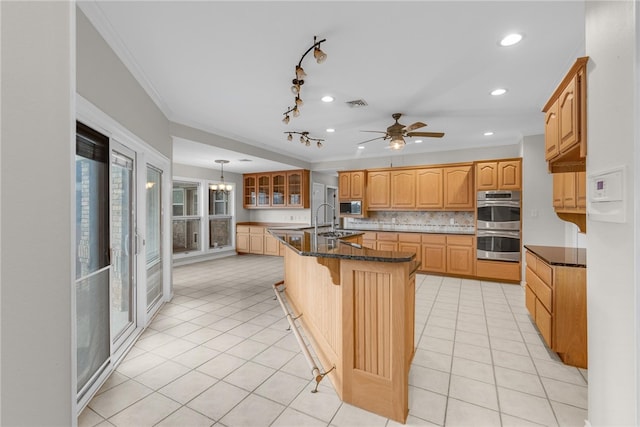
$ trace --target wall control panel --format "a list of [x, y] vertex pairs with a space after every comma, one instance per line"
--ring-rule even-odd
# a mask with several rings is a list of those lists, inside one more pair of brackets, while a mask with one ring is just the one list
[[595, 221], [612, 222], [622, 223], [626, 221], [625, 214], [625, 194], [624, 190], [625, 172], [624, 166], [601, 172], [588, 175], [587, 186], [587, 213], [590, 219]]

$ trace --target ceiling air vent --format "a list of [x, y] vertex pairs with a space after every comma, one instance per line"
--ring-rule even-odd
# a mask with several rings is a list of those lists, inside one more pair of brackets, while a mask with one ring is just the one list
[[368, 105], [367, 102], [362, 99], [356, 99], [358, 100], [354, 100], [346, 102], [347, 105], [352, 108], [358, 108], [363, 107]]

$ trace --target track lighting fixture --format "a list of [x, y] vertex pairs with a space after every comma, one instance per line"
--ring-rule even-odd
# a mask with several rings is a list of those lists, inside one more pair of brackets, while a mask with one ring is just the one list
[[328, 56], [321, 50], [320, 45], [327, 40], [325, 39], [318, 41], [316, 36], [314, 36], [314, 43], [302, 56], [295, 68], [295, 77], [292, 81], [291, 92], [296, 96], [295, 101], [295, 107], [284, 113], [285, 117], [282, 121], [286, 124], [288, 124], [290, 119], [288, 113], [292, 112], [294, 117], [298, 117], [300, 113], [298, 107], [302, 107], [303, 102], [300, 96], [301, 88], [304, 83], [304, 79], [307, 75], [302, 66], [302, 62], [306, 55], [313, 50], [313, 55], [318, 64], [323, 63]]
[[309, 132], [307, 131], [300, 132], [294, 131], [283, 132], [287, 135], [287, 141], [293, 141], [293, 134], [300, 135], [299, 139], [300, 143], [310, 147], [312, 142], [315, 142], [318, 148], [322, 148], [323, 144], [322, 143], [323, 139], [309, 137]]
[[215, 164], [216, 163], [220, 164], [221, 170], [221, 178], [220, 176], [221, 183], [219, 184], [214, 184], [210, 185], [210, 189], [217, 192], [223, 192], [227, 194], [231, 191], [233, 187], [232, 186], [231, 184], [226, 184], [224, 180], [223, 171], [223, 165], [229, 163], [229, 161], [227, 160], [215, 160]]

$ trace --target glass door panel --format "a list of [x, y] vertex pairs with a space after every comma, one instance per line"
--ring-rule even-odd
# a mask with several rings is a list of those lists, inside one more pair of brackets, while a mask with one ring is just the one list
[[257, 175], [258, 191], [258, 195], [257, 206], [270, 206], [271, 175]]
[[287, 174], [287, 184], [289, 199], [287, 202], [289, 206], [302, 206], [302, 176], [300, 172], [291, 172]]
[[77, 392], [80, 397], [90, 387], [106, 365], [110, 356], [109, 283], [109, 195], [108, 138], [79, 123], [78, 122], [76, 142], [76, 261], [76, 290]]
[[150, 165], [147, 165], [146, 198], [146, 241], [145, 246], [147, 297], [147, 309], [149, 310], [158, 300], [162, 294], [162, 234], [161, 230], [162, 218], [161, 188], [162, 178], [162, 172]]
[[272, 187], [273, 191], [272, 206], [286, 206], [286, 173], [277, 173], [272, 175]]
[[121, 343], [135, 327], [135, 248], [136, 240], [134, 208], [135, 192], [134, 155], [123, 147], [119, 147], [111, 151], [111, 250], [112, 254], [111, 285], [111, 312], [112, 340], [116, 343]]

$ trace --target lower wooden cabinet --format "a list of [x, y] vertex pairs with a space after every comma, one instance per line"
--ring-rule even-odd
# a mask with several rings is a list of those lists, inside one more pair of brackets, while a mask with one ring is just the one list
[[423, 271], [437, 273], [447, 273], [446, 254], [446, 235], [423, 234], [421, 238], [421, 245], [422, 253], [420, 270]]
[[277, 239], [269, 234], [266, 227], [258, 226], [254, 226], [238, 225], [236, 228], [236, 251], [239, 253], [246, 253], [262, 255], [272, 255], [277, 256], [282, 255], [281, 244]]
[[526, 256], [526, 276], [525, 299], [526, 306], [540, 333], [550, 349], [556, 352], [564, 363], [587, 369], [587, 332], [586, 297], [586, 268], [555, 265], [551, 265], [528, 250]]
[[264, 255], [269, 255], [280, 256], [280, 241], [275, 237], [271, 235], [266, 232], [267, 234], [264, 235], [264, 252], [263, 250]]
[[449, 235], [447, 238], [447, 272], [452, 274], [470, 276], [475, 274], [475, 262], [476, 258], [475, 243], [475, 236]]

